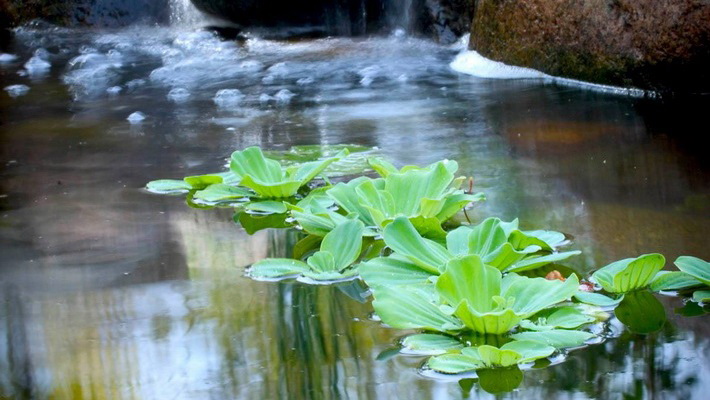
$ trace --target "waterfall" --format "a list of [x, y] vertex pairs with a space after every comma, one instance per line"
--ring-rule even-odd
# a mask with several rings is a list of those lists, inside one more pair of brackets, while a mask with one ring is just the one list
[[191, 0], [170, 0], [170, 25], [175, 27], [194, 28], [203, 25], [205, 21], [205, 16], [192, 4]]

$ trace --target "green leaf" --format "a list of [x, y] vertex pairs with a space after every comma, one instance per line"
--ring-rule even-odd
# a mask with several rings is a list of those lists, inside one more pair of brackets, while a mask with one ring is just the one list
[[568, 300], [578, 292], [579, 282], [577, 276], [573, 274], [564, 282], [557, 280], [547, 280], [543, 278], [528, 278], [512, 274], [508, 274], [504, 279], [503, 285], [508, 287], [503, 290], [502, 297], [507, 298], [513, 297], [515, 301], [513, 308], [518, 314], [529, 316], [541, 310], [563, 301]]
[[369, 158], [368, 163], [372, 169], [376, 171], [380, 176], [384, 178], [391, 173], [397, 173], [399, 172], [395, 166], [388, 161], [382, 158], [378, 157], [376, 158]]
[[497, 218], [488, 218], [473, 228], [469, 237], [469, 254], [477, 254], [484, 258], [496, 250], [507, 242], [507, 237], [505, 232], [501, 226], [501, 221]]
[[533, 341], [538, 342], [560, 349], [560, 348], [577, 347], [582, 345], [588, 340], [596, 336], [588, 332], [573, 330], [547, 330], [549, 331], [531, 332], [522, 332], [511, 335], [511, 337], [517, 340]]
[[210, 203], [218, 203], [220, 202], [237, 200], [247, 198], [253, 195], [253, 193], [243, 188], [228, 185], [221, 183], [213, 184], [202, 190], [195, 192], [194, 199], [198, 199]]
[[246, 205], [245, 209], [258, 212], [274, 214], [281, 214], [286, 213], [287, 209], [286, 205], [280, 201], [261, 201], [259, 202], [251, 202]]
[[469, 306], [480, 313], [484, 313], [493, 310], [493, 296], [499, 296], [502, 278], [500, 271], [483, 263], [478, 255], [471, 255], [463, 258], [450, 260], [447, 264], [445, 272], [438, 278], [436, 285], [437, 291], [448, 304], [456, 308], [462, 302], [467, 302]]
[[567, 251], [569, 252], [554, 253], [541, 256], [532, 256], [516, 262], [505, 270], [508, 272], [519, 272], [526, 271], [538, 268], [548, 264], [553, 263], [567, 259], [567, 258], [581, 254], [581, 251]]
[[546, 230], [533, 230], [531, 231], [522, 231], [525, 235], [535, 237], [545, 242], [550, 248], [554, 248], [558, 247], [566, 242], [567, 240], [564, 234], [556, 231]]
[[336, 273], [340, 272], [336, 264], [334, 256], [331, 252], [327, 251], [317, 251], [311, 256], [307, 259], [307, 263], [310, 268], [310, 271], [314, 272], [317, 274], [332, 273]]
[[706, 285], [710, 286], [710, 263], [696, 257], [688, 256], [679, 256], [674, 263], [680, 270], [692, 276]]
[[477, 371], [480, 387], [488, 393], [497, 394], [499, 393], [510, 392], [517, 388], [523, 382], [523, 373], [517, 365], [505, 368], [481, 369]]
[[[513, 351], [521, 355], [521, 357], [517, 363], [525, 363], [550, 356], [556, 349], [553, 347], [539, 342], [533, 341], [517, 340], [505, 344], [499, 349]], [[504, 367], [507, 365], [499, 364], [499, 365]]]
[[368, 181], [372, 181], [375, 185], [383, 183], [382, 181], [372, 180], [366, 177], [360, 177], [350, 181], [347, 183], [338, 183], [325, 193], [330, 197], [344, 210], [348, 213], [356, 213], [364, 223], [369, 226], [375, 225], [374, 221], [371, 217], [369, 212], [358, 200], [358, 195], [356, 188], [361, 184]]
[[426, 329], [444, 332], [458, 331], [464, 327], [459, 320], [440, 311], [438, 307], [430, 301], [430, 296], [424, 291], [405, 286], [387, 287], [383, 286], [376, 291], [373, 306], [377, 314], [385, 324], [398, 329]]
[[336, 226], [330, 233], [328, 233], [324, 238], [321, 245], [321, 250], [333, 254], [336, 270], [341, 271], [357, 260], [362, 248], [362, 236], [364, 229], [363, 223], [358, 220], [348, 220]]
[[309, 235], [304, 238], [300, 240], [294, 245], [292, 258], [298, 260], [302, 259], [305, 255], [314, 250], [318, 249], [323, 238], [319, 236], [315, 235]]
[[464, 345], [454, 338], [449, 336], [434, 334], [414, 334], [406, 337], [402, 342], [403, 347], [407, 352], [424, 355], [438, 355], [462, 349]]
[[680, 271], [660, 271], [655, 277], [650, 284], [650, 289], [653, 291], [659, 291], [678, 290], [700, 286], [703, 286], [703, 283], [687, 273]]
[[667, 319], [664, 308], [660, 301], [649, 291], [638, 291], [627, 293], [624, 299], [614, 311], [617, 318], [621, 322], [632, 332], [646, 334], [659, 331], [664, 325]]
[[607, 292], [618, 293], [628, 292], [648, 286], [655, 276], [663, 267], [665, 263], [665, 258], [659, 254], [647, 254], [634, 258], [629, 258], [617, 261], [606, 266], [595, 272], [592, 276]]
[[487, 345], [483, 345], [476, 348], [465, 348], [462, 350], [462, 354], [471, 356], [473, 358], [476, 353], [486, 367], [507, 367], [518, 364], [522, 359], [522, 355], [514, 350], [506, 349], [504, 348], [510, 344], [506, 344], [499, 349], [495, 347]]
[[583, 303], [603, 307], [613, 307], [619, 304], [623, 300], [624, 296], [623, 295], [617, 299], [613, 299], [604, 295], [597, 293], [578, 291], [573, 297]]
[[252, 265], [248, 271], [248, 275], [253, 278], [260, 279], [274, 279], [298, 275], [308, 270], [308, 266], [304, 263], [300, 261], [291, 259], [285, 259], [271, 258], [269, 259], [262, 260]]
[[441, 269], [451, 257], [448, 251], [442, 246], [434, 241], [422, 238], [409, 220], [405, 217], [398, 217], [391, 223], [385, 227], [383, 234], [386, 244], [394, 251], [406, 257], [425, 270], [433, 274], [438, 274]]
[[192, 189], [196, 189], [198, 190], [203, 189], [213, 184], [223, 183], [223, 176], [216, 174], [208, 174], [204, 175], [189, 176], [184, 178], [184, 181], [191, 186]]
[[183, 193], [188, 191], [193, 188], [186, 182], [182, 180], [160, 179], [162, 180], [155, 180], [150, 182], [146, 185], [146, 189], [152, 192], [161, 194], [178, 193]]
[[240, 224], [245, 231], [250, 235], [252, 235], [260, 230], [272, 228], [290, 228], [292, 225], [286, 222], [287, 214], [279, 214], [257, 215], [246, 212], [239, 212], [234, 215], [234, 221]]
[[576, 307], [566, 306], [545, 310], [536, 314], [533, 319], [533, 324], [521, 324], [524, 328], [534, 330], [547, 330], [555, 328], [573, 329], [585, 324], [593, 322], [597, 319], [585, 314]]
[[360, 275], [370, 288], [375, 289], [380, 286], [413, 285], [421, 285], [426, 283], [432, 274], [413, 263], [409, 261], [401, 260], [390, 257], [378, 257], [359, 265]]
[[706, 303], [710, 302], [710, 290], [698, 290], [693, 293], [693, 299], [695, 302], [702, 303]]
[[482, 368], [484, 368], [483, 362], [478, 358], [474, 358], [461, 354], [445, 354], [429, 358], [426, 365], [433, 370], [444, 373], [451, 374], [457, 374]]

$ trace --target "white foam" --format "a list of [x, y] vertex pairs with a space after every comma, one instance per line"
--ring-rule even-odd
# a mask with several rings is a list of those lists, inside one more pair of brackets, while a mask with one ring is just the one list
[[15, 55], [7, 53], [0, 53], [0, 64], [10, 63], [16, 60], [18, 57]]
[[131, 124], [139, 123], [146, 119], [146, 115], [139, 111], [136, 111], [128, 116], [127, 119]]
[[69, 86], [74, 95], [77, 99], [86, 97], [91, 98], [104, 94], [108, 88], [114, 86], [118, 81], [120, 77], [119, 71], [122, 65], [119, 61], [120, 57], [120, 53], [114, 53], [107, 55], [96, 53], [85, 53], [71, 59], [68, 64], [68, 68], [69, 72], [63, 77], [64, 82]]
[[287, 89], [282, 89], [274, 95], [274, 98], [278, 104], [286, 104], [290, 103], [292, 98], [296, 96], [296, 94], [292, 92]]
[[107, 88], [106, 91], [109, 95], [114, 96], [115, 96], [121, 93], [122, 89], [122, 87], [120, 86], [114, 86]]
[[183, 88], [174, 88], [168, 93], [167, 98], [172, 101], [176, 103], [183, 103], [189, 100], [191, 93], [187, 89]]
[[605, 93], [637, 97], [656, 97], [656, 93], [635, 88], [627, 88], [593, 83], [572, 79], [553, 76], [534, 69], [523, 67], [513, 66], [488, 59], [475, 51], [471, 50], [462, 50], [450, 64], [451, 68], [458, 72], [482, 78], [493, 79], [538, 79], [548, 84], [552, 83]]
[[482, 78], [497, 79], [539, 79], [550, 78], [551, 76], [536, 70], [529, 68], [513, 66], [485, 58], [475, 51], [470, 50], [459, 53], [449, 66], [456, 71]]
[[8, 94], [10, 96], [14, 98], [21, 96], [22, 96], [28, 93], [30, 89], [27, 85], [17, 84], [15, 85], [11, 85], [4, 88], [4, 89]]
[[236, 89], [222, 89], [217, 92], [213, 100], [218, 107], [224, 108], [237, 106], [243, 100], [244, 96], [240, 90]]
[[49, 72], [51, 68], [51, 63], [47, 60], [49, 57], [49, 53], [44, 49], [38, 49], [30, 59], [25, 63], [24, 67], [28, 75], [32, 78], [40, 78], [46, 76]]
[[314, 78], [309, 76], [310, 77], [306, 77], [298, 79], [296, 83], [298, 84], [296, 85], [303, 86], [312, 84], [316, 81], [315, 80]]

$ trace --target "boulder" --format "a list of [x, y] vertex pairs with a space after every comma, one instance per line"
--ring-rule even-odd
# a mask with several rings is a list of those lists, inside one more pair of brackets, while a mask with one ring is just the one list
[[470, 48], [491, 59], [514, 65], [534, 68], [552, 75], [615, 86], [632, 87], [664, 93], [679, 93], [690, 94], [710, 92], [710, 0], [474, 0]]

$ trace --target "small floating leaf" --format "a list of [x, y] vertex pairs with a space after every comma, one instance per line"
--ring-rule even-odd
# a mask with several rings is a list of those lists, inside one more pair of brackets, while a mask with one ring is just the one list
[[248, 275], [254, 278], [272, 279], [298, 275], [308, 270], [308, 266], [301, 261], [290, 259], [271, 258], [269, 259], [262, 260], [252, 265], [248, 271]]
[[616, 299], [611, 298], [602, 294], [589, 292], [578, 291], [573, 297], [583, 303], [594, 305], [602, 307], [613, 307], [619, 304], [623, 299], [625, 295], [622, 295]]
[[582, 331], [558, 329], [556, 330], [552, 330], [536, 332], [522, 332], [511, 335], [512, 338], [519, 340], [528, 340], [542, 343], [560, 349], [560, 348], [577, 347], [583, 345], [586, 341], [594, 337], [592, 333]]
[[215, 203], [246, 198], [253, 195], [253, 193], [243, 188], [228, 185], [221, 183], [210, 185], [204, 189], [195, 192], [194, 199], [198, 199], [210, 203]]
[[223, 176], [216, 174], [207, 174], [205, 175], [198, 175], [185, 177], [184, 181], [191, 186], [192, 189], [203, 189], [213, 184], [223, 183]]
[[434, 334], [416, 334], [406, 337], [402, 342], [403, 347], [410, 351], [424, 355], [437, 355], [446, 353], [451, 351], [463, 349], [464, 345], [456, 339], [449, 336]]
[[245, 209], [252, 211], [274, 214], [281, 214], [286, 213], [287, 209], [286, 205], [282, 202], [278, 201], [261, 201], [257, 202], [251, 202], [246, 205]]
[[192, 189], [191, 185], [183, 180], [160, 179], [162, 180], [156, 180], [149, 182], [146, 186], [147, 190], [153, 192], [162, 194], [175, 193], [183, 193]]

